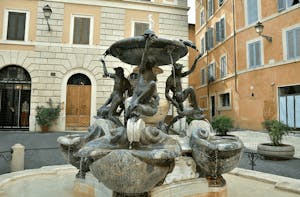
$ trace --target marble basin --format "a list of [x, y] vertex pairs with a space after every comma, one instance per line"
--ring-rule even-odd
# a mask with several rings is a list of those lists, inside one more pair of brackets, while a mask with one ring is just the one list
[[[92, 161], [89, 167], [92, 174], [107, 187], [117, 193], [129, 195], [143, 194], [150, 191], [160, 183], [162, 183], [168, 173], [173, 169], [176, 157], [178, 157], [181, 153], [181, 149], [177, 141], [162, 132], [158, 132], [158, 130], [153, 131], [153, 127], [148, 127], [141, 134], [141, 141], [137, 144], [132, 145], [132, 149], [128, 148], [128, 144], [118, 144], [111, 143], [111, 138], [107, 137], [103, 137], [92, 141], [88, 143], [79, 151], [78, 155], [81, 157], [87, 158]], [[155, 132], [155, 138], [151, 135]]]
[[218, 177], [222, 175], [220, 174], [226, 173], [234, 169], [238, 164], [240, 159], [243, 146], [242, 141], [238, 137], [234, 136], [212, 136], [208, 139], [204, 139], [198, 136], [196, 132], [191, 135], [192, 153], [193, 157], [198, 165], [200, 166], [202, 171], [204, 171], [205, 175], [212, 177]]

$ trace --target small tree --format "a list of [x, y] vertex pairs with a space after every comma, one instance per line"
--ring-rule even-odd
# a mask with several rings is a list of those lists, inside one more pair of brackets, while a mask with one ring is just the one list
[[42, 106], [37, 106], [36, 109], [37, 114], [36, 115], [36, 120], [39, 125], [39, 126], [43, 127], [47, 127], [49, 128], [58, 117], [61, 109], [60, 108], [60, 104], [59, 104], [55, 107], [51, 99], [49, 99], [48, 103], [47, 101], [48, 107]]
[[267, 120], [263, 122], [262, 123], [263, 127], [267, 130], [271, 141], [274, 146], [279, 146], [283, 143], [281, 143], [283, 136], [288, 134], [291, 129], [290, 127], [283, 123], [277, 120]]
[[220, 134], [221, 135], [227, 135], [227, 132], [231, 129], [233, 128], [233, 121], [230, 117], [224, 116], [217, 116], [213, 118], [212, 123], [212, 127], [215, 129], [216, 133]]

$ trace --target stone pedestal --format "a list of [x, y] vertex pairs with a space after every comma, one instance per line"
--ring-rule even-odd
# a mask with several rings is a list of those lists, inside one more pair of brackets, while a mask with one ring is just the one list
[[14, 172], [24, 170], [24, 153], [25, 147], [21, 144], [14, 144], [16, 145], [12, 146], [12, 152], [13, 150], [12, 154], [11, 167], [11, 172]]

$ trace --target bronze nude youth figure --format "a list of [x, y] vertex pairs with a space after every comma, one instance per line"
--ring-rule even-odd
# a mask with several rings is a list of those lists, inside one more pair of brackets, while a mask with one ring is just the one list
[[[123, 126], [123, 125], [120, 120], [116, 117], [114, 116], [119, 116], [124, 109], [124, 103], [126, 90], [128, 92], [128, 96], [132, 96], [132, 89], [128, 79], [126, 79], [124, 75], [124, 71], [122, 67], [118, 67], [114, 68], [115, 72], [115, 74], [111, 73], [108, 73], [105, 62], [102, 58], [101, 60], [103, 67], [104, 73], [103, 77], [109, 77], [113, 79], [114, 79], [114, 84], [113, 91], [108, 99], [101, 108], [98, 109], [98, 113], [97, 114], [101, 116], [108, 116], [108, 119], [112, 121], [119, 126]], [[122, 109], [119, 111], [117, 111], [119, 106]]]
[[[166, 99], [172, 103], [177, 109], [178, 114], [179, 115], [174, 118], [173, 119], [169, 125], [168, 128], [172, 125], [179, 119], [185, 116], [196, 116], [197, 119], [203, 119], [202, 110], [198, 107], [194, 90], [191, 86], [184, 90], [182, 90], [182, 87], [181, 78], [187, 76], [193, 72], [196, 66], [198, 61], [202, 56], [204, 54], [199, 54], [195, 59], [192, 66], [190, 70], [182, 73], [182, 69], [183, 65], [175, 63], [173, 66], [174, 66], [174, 72], [172, 72], [170, 76], [167, 78], [165, 92]], [[188, 97], [190, 97], [191, 105], [193, 108], [193, 110], [184, 110], [183, 103]], [[172, 98], [169, 93], [171, 91], [173, 94]]]
[[131, 115], [135, 116], [144, 115], [149, 116], [153, 116], [157, 111], [157, 107], [159, 103], [159, 97], [157, 91], [156, 83], [157, 79], [155, 74], [152, 69], [153, 65], [151, 63], [147, 62], [149, 54], [148, 55], [149, 50], [149, 46], [152, 40], [156, 39], [155, 34], [151, 31], [149, 31], [144, 34], [146, 40], [145, 49], [142, 58], [139, 71], [139, 76], [137, 84], [134, 90], [133, 95], [126, 113], [126, 118], [130, 118]]

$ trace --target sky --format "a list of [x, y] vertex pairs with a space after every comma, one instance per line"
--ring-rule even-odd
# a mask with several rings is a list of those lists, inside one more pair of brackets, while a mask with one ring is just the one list
[[188, 12], [188, 23], [191, 24], [195, 24], [195, 0], [188, 0], [188, 7], [190, 7], [189, 11]]

